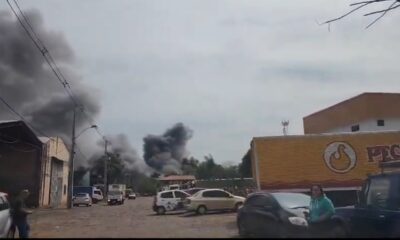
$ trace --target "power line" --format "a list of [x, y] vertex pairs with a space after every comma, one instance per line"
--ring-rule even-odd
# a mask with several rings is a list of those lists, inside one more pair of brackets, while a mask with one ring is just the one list
[[[28, 17], [24, 14], [17, 1], [13, 0], [18, 9], [20, 14], [23, 18], [28, 28], [25, 25], [9, 1], [9, 0], [7, 2], [14, 14], [17, 18], [21, 26], [22, 26], [29, 37], [32, 40], [36, 47], [41, 53], [52, 70], [58, 80], [62, 85], [64, 89], [68, 95], [75, 105], [74, 107], [79, 107], [82, 111], [88, 120], [91, 125], [96, 125], [94, 119], [88, 116], [88, 114], [84, 110], [83, 104], [78, 101], [72, 90], [70, 85], [65, 77], [57, 65], [54, 59], [45, 45], [40, 39], [34, 30], [32, 26]], [[98, 128], [96, 128], [97, 133], [104, 139], [105, 139], [104, 135], [100, 132]]]
[[38, 36], [30, 23], [29, 19], [23, 12], [19, 6], [18, 1], [14, 0], [14, 4], [18, 7], [19, 13], [23, 18], [23, 21], [15, 10], [9, 0], [7, 2], [14, 14], [17, 18], [20, 24], [23, 28], [31, 40], [32, 40], [36, 47], [41, 53], [55, 75], [58, 81], [60, 82], [67, 94], [74, 103], [76, 107], [82, 107], [83, 105], [78, 101], [71, 88], [68, 82], [57, 65], [49, 50], [48, 49]]
[[37, 129], [32, 125], [20, 114], [9, 104], [0, 96], [0, 101], [4, 103], [10, 111], [14, 113], [15, 114], [35, 131], [38, 133], [39, 133], [46, 137], [51, 138], [48, 135], [38, 129]]

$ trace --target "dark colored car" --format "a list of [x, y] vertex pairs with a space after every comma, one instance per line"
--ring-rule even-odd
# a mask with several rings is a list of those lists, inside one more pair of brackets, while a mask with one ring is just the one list
[[292, 193], [278, 192], [274, 193], [262, 192], [257, 192], [248, 196], [242, 208], [238, 211], [237, 218], [237, 224], [240, 236], [273, 237], [288, 237], [292, 236], [297, 237], [307, 236], [307, 228], [308, 224], [305, 218], [304, 212], [308, 212], [308, 208], [310, 201], [310, 196], [300, 193]]
[[386, 238], [391, 237], [396, 238], [400, 238], [400, 173], [384, 173], [382, 174], [369, 176], [364, 185], [359, 195], [359, 202], [354, 206], [336, 208], [336, 212], [335, 217], [341, 220], [343, 230], [344, 230], [349, 237], [363, 237]]
[[188, 194], [192, 195], [200, 191], [200, 190], [204, 190], [206, 188], [192, 188], [184, 190], [184, 192], [188, 193]]

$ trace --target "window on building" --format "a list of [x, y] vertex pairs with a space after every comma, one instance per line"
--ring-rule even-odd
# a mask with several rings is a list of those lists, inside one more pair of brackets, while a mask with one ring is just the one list
[[384, 126], [385, 124], [384, 120], [380, 119], [381, 120], [377, 120], [377, 126]]
[[360, 130], [358, 123], [357, 125], [353, 125], [351, 128], [352, 133], [353, 132], [355, 132], [359, 131], [359, 128]]

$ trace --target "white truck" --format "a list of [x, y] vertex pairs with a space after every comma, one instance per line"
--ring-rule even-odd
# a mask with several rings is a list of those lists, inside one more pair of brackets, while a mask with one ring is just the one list
[[109, 205], [116, 204], [123, 204], [125, 199], [126, 191], [126, 185], [124, 184], [110, 184], [108, 187], [107, 202]]

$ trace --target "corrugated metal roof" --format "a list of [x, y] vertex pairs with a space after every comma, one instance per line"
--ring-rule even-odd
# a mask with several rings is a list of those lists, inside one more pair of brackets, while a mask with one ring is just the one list
[[39, 136], [41, 137], [38, 137], [41, 142], [44, 143], [46, 143], [51, 139], [47, 137]]
[[165, 181], [182, 180], [195, 180], [195, 176], [191, 175], [169, 175], [171, 176], [164, 177], [160, 177], [159, 180]]
[[0, 124], [9, 123], [22, 121], [20, 120], [0, 120]]

